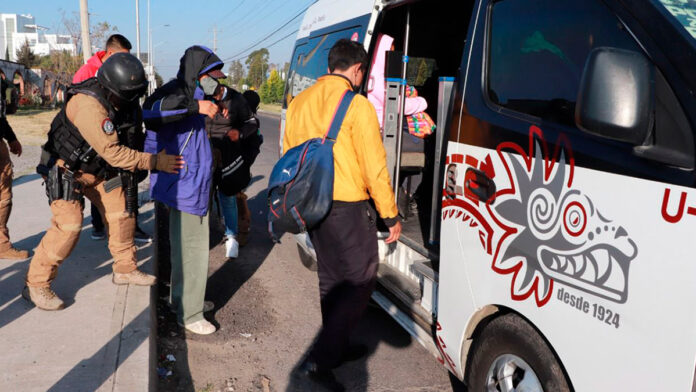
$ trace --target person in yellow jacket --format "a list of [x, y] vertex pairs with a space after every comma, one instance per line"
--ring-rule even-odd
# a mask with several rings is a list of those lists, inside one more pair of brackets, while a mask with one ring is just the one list
[[[317, 257], [323, 328], [309, 355], [300, 367], [300, 374], [333, 390], [343, 390], [331, 371], [345, 361], [356, 359], [367, 353], [365, 346], [348, 345], [350, 333], [363, 314], [375, 285], [378, 263], [376, 216], [368, 200], [372, 198], [379, 214], [389, 228], [387, 243], [398, 241], [401, 230], [395, 198], [386, 165], [386, 153], [381, 139], [378, 118], [373, 105], [363, 95], [357, 95], [349, 107], [334, 146], [334, 201], [328, 216], [309, 232]], [[312, 138], [322, 137], [331, 123], [340, 99], [346, 90], [353, 90], [362, 84], [367, 63], [367, 54], [361, 44], [342, 38], [330, 49], [328, 60], [330, 74], [318, 78], [318, 82], [295, 97], [288, 108], [283, 146], [284, 152]]]

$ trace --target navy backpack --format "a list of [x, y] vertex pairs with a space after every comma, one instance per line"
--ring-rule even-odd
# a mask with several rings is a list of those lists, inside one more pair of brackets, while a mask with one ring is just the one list
[[330, 210], [333, 200], [334, 170], [333, 147], [347, 110], [356, 94], [348, 89], [342, 96], [329, 128], [323, 138], [313, 138], [287, 151], [275, 165], [269, 178], [268, 195], [268, 231], [274, 241], [278, 242], [281, 235], [285, 232], [297, 234], [312, 228], [322, 220]]

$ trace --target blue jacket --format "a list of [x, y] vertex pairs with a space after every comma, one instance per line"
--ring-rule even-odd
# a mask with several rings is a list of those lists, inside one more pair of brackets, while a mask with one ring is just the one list
[[180, 61], [180, 66], [177, 78], [159, 88], [147, 98], [143, 106], [143, 115], [147, 130], [145, 145], [145, 152], [156, 153], [163, 149], [169, 154], [182, 154], [186, 166], [176, 174], [153, 171], [150, 180], [150, 193], [152, 198], [180, 211], [204, 217], [208, 212], [212, 179], [212, 154], [209, 140], [206, 133], [204, 116], [198, 113], [198, 100], [204, 99], [203, 91], [197, 84], [198, 77], [214, 69], [221, 69], [224, 63], [209, 49], [202, 46], [193, 46], [188, 48]]

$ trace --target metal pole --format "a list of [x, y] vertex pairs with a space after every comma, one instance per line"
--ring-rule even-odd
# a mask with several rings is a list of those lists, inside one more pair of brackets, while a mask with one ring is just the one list
[[91, 56], [91, 45], [89, 33], [89, 21], [88, 4], [87, 0], [80, 0], [80, 9], [81, 31], [82, 48], [83, 52], [84, 63], [86, 63]]
[[140, 34], [139, 13], [139, 0], [135, 0], [136, 14], [136, 56], [139, 60], [140, 58]]
[[151, 57], [152, 53], [151, 42], [151, 38], [150, 17], [150, 0], [147, 0], [147, 13], [148, 17], [147, 21], [148, 37], [148, 41], [147, 45], [148, 51], [148, 63], [151, 64]]
[[401, 159], [403, 124], [404, 120], [405, 100], [406, 84], [408, 60], [408, 55], [410, 31], [410, 14], [411, 8], [409, 4], [407, 9], [404, 39], [404, 46], [402, 68], [399, 106], [400, 106], [396, 136], [397, 138], [397, 148], [395, 173], [394, 184], [394, 189], [395, 197], [398, 203], [399, 182]]
[[213, 52], [216, 53], [217, 51], [217, 29], [216, 25], [214, 25], [213, 30]]

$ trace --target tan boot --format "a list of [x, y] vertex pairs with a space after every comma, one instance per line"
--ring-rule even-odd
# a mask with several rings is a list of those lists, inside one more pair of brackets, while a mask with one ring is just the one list
[[113, 283], [119, 285], [123, 285], [132, 284], [142, 286], [153, 286], [156, 282], [156, 277], [152, 275], [147, 274], [137, 269], [129, 273], [113, 273]]
[[0, 259], [17, 260], [23, 260], [28, 259], [30, 255], [29, 251], [25, 250], [21, 250], [11, 247], [4, 252], [0, 252]]
[[22, 292], [23, 297], [34, 304], [38, 308], [43, 310], [52, 311], [64, 309], [64, 303], [55, 293], [50, 287], [31, 287], [25, 286]]

